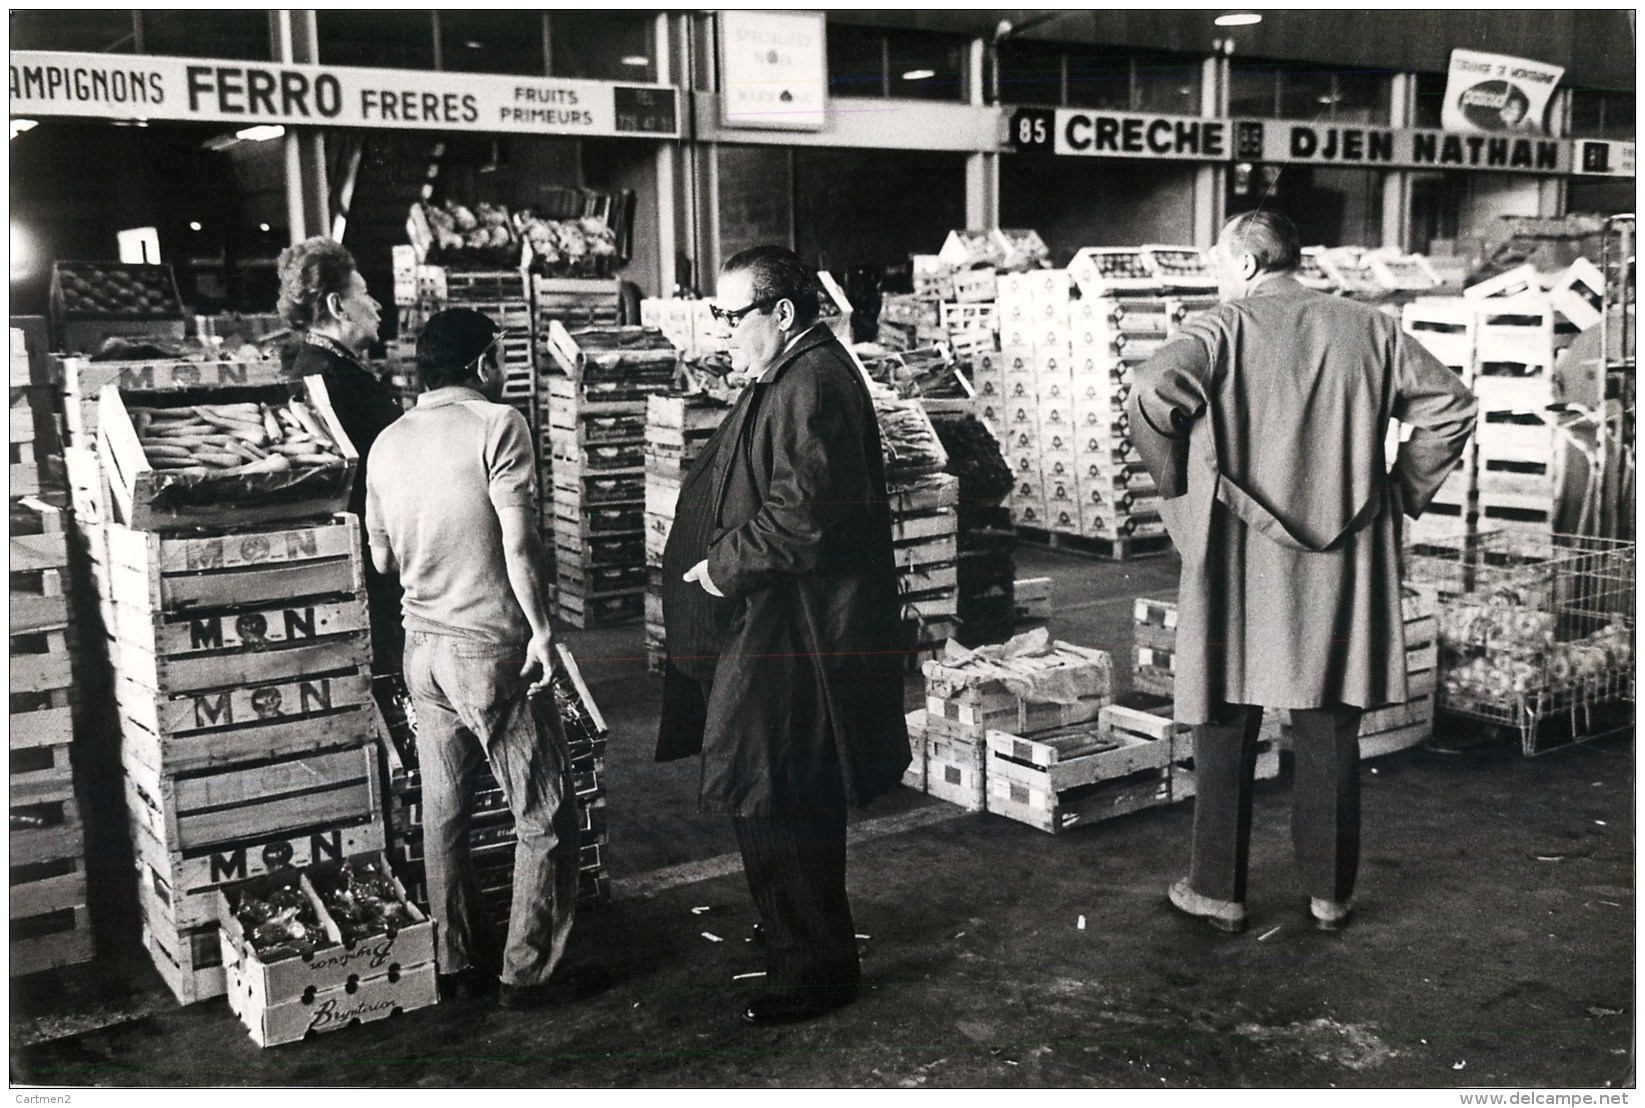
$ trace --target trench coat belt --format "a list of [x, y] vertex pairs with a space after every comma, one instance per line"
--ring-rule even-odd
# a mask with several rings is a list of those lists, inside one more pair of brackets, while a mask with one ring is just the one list
[[1337, 533], [1323, 538], [1313, 535], [1302, 534], [1276, 516], [1249, 493], [1219, 472], [1216, 476], [1216, 499], [1241, 519], [1251, 528], [1281, 546], [1309, 552], [1324, 552], [1371, 523], [1384, 508], [1384, 499], [1379, 490], [1372, 493], [1361, 507]]

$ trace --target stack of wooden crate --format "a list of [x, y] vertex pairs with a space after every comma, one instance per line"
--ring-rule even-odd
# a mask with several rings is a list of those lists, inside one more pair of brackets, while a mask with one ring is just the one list
[[[1040, 632], [1043, 644], [1024, 635], [1003, 646], [975, 654], [951, 649], [943, 658], [925, 662], [926, 702], [924, 717], [926, 740], [925, 787], [928, 794], [972, 810], [984, 810], [989, 793], [986, 772], [989, 730], [1005, 730], [1022, 737], [1093, 720], [1111, 701], [1111, 663], [1105, 652], [1050, 640]], [[1039, 698], [1031, 693], [1036, 683], [1055, 686], [1062, 702]], [[1026, 687], [1031, 695], [1018, 695]]]
[[917, 652], [938, 648], [954, 634], [958, 607], [958, 478], [940, 473], [889, 489], [892, 529], [904, 627]]
[[646, 582], [644, 516], [647, 397], [670, 389], [678, 369], [679, 352], [658, 330], [639, 327], [599, 327], [570, 331], [556, 321], [550, 325], [549, 348], [562, 373], [548, 379], [547, 421], [553, 457], [553, 525], [556, 547], [558, 617], [583, 630], [634, 621], [643, 617]]
[[225, 989], [212, 893], [224, 882], [384, 847], [382, 801], [370, 705], [370, 645], [358, 520], [341, 513], [322, 523], [297, 522], [237, 530], [213, 537], [175, 536], [108, 523], [108, 573], [113, 603], [115, 689], [121, 728], [121, 756], [147, 949], [174, 994], [183, 1004], [221, 994]]
[[[1474, 385], [1476, 340], [1479, 317], [1475, 304], [1460, 298], [1424, 298], [1405, 305], [1402, 310], [1402, 329], [1451, 370], [1471, 389]], [[1468, 440], [1459, 464], [1442, 485], [1420, 518], [1404, 522], [1407, 542], [1418, 546], [1459, 543], [1474, 526], [1477, 514], [1478, 447], [1482, 437], [1496, 437], [1482, 411], [1476, 434]], [[1392, 465], [1403, 432], [1395, 425], [1390, 426], [1386, 460]]]
[[[579, 828], [579, 900], [609, 898], [610, 883], [607, 853], [605, 750], [608, 732], [569, 649], [557, 643], [558, 664], [554, 680], [553, 705], [567, 740]], [[387, 802], [388, 857], [416, 904], [429, 911], [422, 827], [421, 779], [416, 746], [414, 713], [402, 683], [397, 678], [379, 678], [375, 692], [381, 723]], [[492, 923], [505, 928], [510, 913], [517, 830], [508, 801], [488, 764], [481, 764], [467, 846]]]
[[[1364, 712], [1360, 726], [1361, 758], [1370, 758], [1415, 746], [1433, 735], [1438, 657], [1436, 596], [1429, 590], [1406, 588], [1402, 590], [1402, 618], [1406, 643], [1407, 699], [1401, 703]], [[1177, 614], [1175, 598], [1138, 598], [1134, 603], [1135, 661], [1133, 688], [1143, 695], [1163, 698], [1164, 704], [1152, 704], [1150, 709], [1168, 715], [1174, 692]], [[1265, 714], [1264, 735], [1278, 734], [1283, 741], [1290, 741], [1290, 715], [1282, 709], [1271, 709]]]
[[730, 411], [730, 407], [705, 395], [653, 395], [648, 397], [645, 436], [645, 561], [647, 568], [647, 590], [645, 603], [647, 660], [652, 671], [660, 673], [666, 653], [666, 633], [662, 611], [662, 557], [672, 525], [681, 487], [703, 447]]
[[73, 760], [74, 720], [70, 697], [75, 684], [70, 645], [71, 610], [66, 591], [69, 557], [66, 511], [44, 498], [61, 499], [62, 460], [53, 426], [49, 385], [33, 382], [24, 332], [11, 330], [10, 363], [9, 646], [10, 975], [18, 976], [91, 959], [95, 948], [88, 914], [84, 831], [75, 790]]

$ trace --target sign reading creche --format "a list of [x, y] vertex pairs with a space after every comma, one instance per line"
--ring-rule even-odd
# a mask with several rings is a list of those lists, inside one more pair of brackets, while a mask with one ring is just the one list
[[173, 57], [18, 51], [9, 53], [11, 116], [70, 116], [125, 120], [182, 120], [231, 123], [454, 130], [597, 136], [640, 134], [677, 137], [679, 128], [675, 89], [659, 85], [624, 85], [592, 81], [190, 59]]
[[824, 12], [723, 10], [718, 13], [722, 93], [721, 122], [727, 127], [818, 131], [824, 127], [827, 92], [826, 25]]
[[1235, 120], [1234, 125], [1233, 156], [1237, 161], [1326, 164], [1354, 167], [1464, 169], [1551, 174], [1569, 173], [1571, 166], [1570, 143], [1560, 140], [1503, 135], [1457, 134], [1434, 130], [1403, 130], [1366, 126], [1342, 126], [1275, 120]]
[[1228, 121], [1187, 116], [1100, 112], [1060, 109], [1019, 108], [1009, 119], [1009, 144], [1017, 150], [1100, 157], [1205, 160], [1225, 160], [1230, 156]]

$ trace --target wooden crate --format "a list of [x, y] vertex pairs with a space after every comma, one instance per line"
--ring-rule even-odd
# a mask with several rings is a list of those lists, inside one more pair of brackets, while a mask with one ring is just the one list
[[556, 564], [562, 561], [571, 561], [584, 567], [634, 565], [644, 560], [647, 549], [647, 536], [634, 534], [596, 535], [574, 540], [556, 533]]
[[287, 371], [278, 358], [248, 362], [161, 360], [131, 361], [93, 361], [85, 357], [66, 357], [53, 360], [65, 395], [65, 421], [69, 434], [69, 446], [91, 448], [97, 434], [99, 393], [110, 384], [122, 390], [150, 393], [191, 393], [203, 390], [254, 387], [298, 380], [298, 376]]
[[[295, 381], [220, 394], [205, 392], [192, 395], [196, 403], [222, 399], [283, 403], [294, 398], [302, 399], [324, 425], [345, 460], [343, 466], [312, 473], [303, 487], [282, 487], [291, 475], [274, 474], [251, 478], [237, 476], [184, 478], [154, 469], [147, 460], [118, 385], [105, 386], [99, 396], [98, 453], [107, 474], [113, 502], [113, 517], [137, 530], [175, 530], [196, 527], [239, 527], [334, 515], [345, 508], [359, 459], [332, 407], [323, 378], [314, 375]], [[187, 401], [192, 394], [182, 393], [157, 399]], [[156, 399], [152, 394], [132, 393], [133, 398]], [[266, 493], [259, 486], [282, 488], [278, 493]]]
[[[557, 513], [554, 519], [554, 529], [557, 548], [578, 549], [592, 539], [613, 539], [627, 534], [639, 538], [644, 528], [644, 515], [643, 502], [628, 505], [606, 505], [596, 508], [592, 507], [575, 517]], [[556, 512], [562, 514], [565, 510], [556, 504]]]
[[569, 593], [562, 593], [559, 598], [557, 611], [558, 617], [576, 628], [585, 630], [619, 625], [640, 620], [644, 614], [644, 591], [638, 590], [604, 597], [586, 598]]
[[986, 739], [982, 736], [969, 737], [951, 736], [938, 729], [930, 728], [928, 715], [928, 729], [926, 733], [926, 792], [933, 797], [957, 804], [970, 811], [984, 810], [986, 794], [985, 770], [986, 760]]
[[83, 904], [63, 908], [27, 917], [10, 919], [8, 952], [10, 977], [17, 977], [91, 960], [95, 952], [88, 911]]
[[[230, 1004], [237, 1013], [279, 1005], [300, 999], [306, 993], [358, 985], [375, 976], [404, 971], [435, 961], [434, 925], [410, 900], [382, 852], [374, 852], [338, 863], [327, 863], [290, 874], [267, 876], [215, 889], [223, 965], [228, 974]], [[325, 942], [312, 951], [264, 960], [253, 945], [234, 909], [239, 897], [248, 894], [260, 896], [294, 880], [324, 929]], [[414, 921], [411, 925], [357, 940], [350, 937], [327, 909], [320, 890], [335, 879], [346, 862], [367, 863], [390, 875], [400, 903], [407, 908]]]
[[554, 476], [553, 492], [557, 513], [579, 512], [586, 506], [613, 504], [625, 504], [644, 499], [647, 490], [644, 467], [636, 466], [624, 469], [580, 474], [556, 472]]
[[73, 797], [73, 776], [69, 743], [20, 747], [12, 745], [9, 754], [9, 803], [14, 808], [65, 799]]
[[73, 856], [10, 867], [10, 919], [35, 918], [55, 912], [85, 905], [87, 885], [84, 858]]
[[1018, 780], [991, 776], [988, 783], [987, 810], [1053, 834], [1165, 804], [1171, 800], [1171, 775], [1168, 769], [1143, 769], [1121, 778], [1096, 782], [1058, 793], [1041, 791]]
[[372, 736], [374, 723], [370, 710], [370, 675], [367, 666], [357, 665], [339, 671], [196, 691], [158, 692], [117, 673], [114, 696], [120, 715], [122, 756], [164, 775], [366, 744]]
[[334, 673], [370, 662], [369, 620], [363, 594], [352, 597], [256, 605], [237, 610], [158, 612], [121, 601], [115, 605], [116, 666], [121, 675], [154, 691], [168, 693], [258, 685], [316, 674]]
[[359, 819], [382, 819], [382, 803], [376, 756], [370, 748], [362, 746], [311, 753], [264, 762], [171, 775], [161, 773], [132, 757], [121, 758], [127, 775], [130, 816], [170, 850], [190, 854], [244, 841], [286, 836], [311, 827], [332, 826]]
[[[368, 817], [359, 816], [327, 825], [312, 825], [295, 831], [249, 836], [241, 840], [182, 850], [159, 841], [154, 832], [151, 802], [126, 778], [127, 803], [140, 883], [157, 919], [165, 919], [175, 930], [216, 923], [214, 890], [222, 884], [386, 848], [384, 821], [380, 808]], [[139, 819], [136, 812], [147, 809]]]
[[906, 714], [906, 726], [910, 745], [911, 761], [902, 778], [903, 785], [916, 791], [926, 792], [928, 755], [925, 709], [920, 709]]
[[569, 593], [587, 599], [618, 594], [625, 594], [646, 588], [647, 572], [644, 564], [624, 566], [584, 567], [573, 561], [562, 559], [557, 564], [558, 581], [563, 594]]
[[222, 996], [226, 993], [226, 980], [221, 959], [220, 942], [215, 921], [185, 930], [178, 930], [144, 916], [142, 940], [157, 971], [179, 1004], [188, 1005]]
[[364, 572], [359, 523], [353, 515], [339, 514], [326, 523], [239, 531], [211, 537], [172, 537], [111, 522], [107, 529], [110, 582], [119, 603], [172, 613], [192, 608], [245, 607], [295, 598], [364, 594]]
[[987, 772], [990, 782], [997, 777], [1022, 784], [1041, 794], [1059, 794], [1096, 782], [1120, 778], [1144, 769], [1162, 769], [1170, 762], [1173, 749], [1169, 733], [1163, 741], [1114, 730], [1100, 721], [1033, 736], [1021, 736], [998, 730], [989, 730]]
[[407, 1011], [433, 1006], [438, 1002], [435, 964], [429, 963], [358, 980], [352, 988], [341, 986], [311, 994], [305, 993], [285, 1002], [264, 1007], [244, 997], [244, 979], [235, 967], [225, 967], [225, 982], [231, 1008], [249, 1030], [252, 1040], [263, 1048], [301, 1041], [311, 1034], [325, 1033], [362, 1023], [374, 1022]]

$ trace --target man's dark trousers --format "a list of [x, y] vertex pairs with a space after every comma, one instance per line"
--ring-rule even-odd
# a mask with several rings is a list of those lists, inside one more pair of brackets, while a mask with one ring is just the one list
[[[1356, 707], [1338, 706], [1312, 709], [1292, 709], [1295, 765], [1292, 798], [1292, 838], [1302, 885], [1310, 897], [1345, 903], [1353, 892], [1359, 857], [1360, 819], [1358, 734], [1362, 710]], [[1215, 722], [1194, 727], [1196, 786], [1190, 887], [1203, 896], [1244, 903], [1246, 890], [1256, 749], [1263, 713], [1261, 706], [1226, 705]]]

